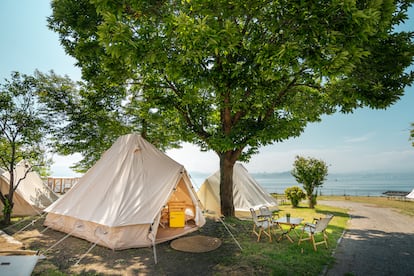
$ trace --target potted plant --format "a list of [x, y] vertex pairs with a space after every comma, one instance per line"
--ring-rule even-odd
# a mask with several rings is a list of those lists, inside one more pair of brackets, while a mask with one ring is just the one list
[[291, 222], [290, 221], [291, 214], [290, 213], [286, 213], [286, 216], [287, 222]]

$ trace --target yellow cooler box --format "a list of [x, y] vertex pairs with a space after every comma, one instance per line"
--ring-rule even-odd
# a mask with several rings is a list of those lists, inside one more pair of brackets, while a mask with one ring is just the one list
[[170, 211], [169, 218], [170, 216], [169, 225], [171, 227], [179, 228], [185, 226], [185, 215], [183, 211]]

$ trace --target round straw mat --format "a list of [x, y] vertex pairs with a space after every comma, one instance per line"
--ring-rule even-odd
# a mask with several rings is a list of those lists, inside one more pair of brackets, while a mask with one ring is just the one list
[[217, 238], [199, 235], [195, 235], [197, 236], [191, 236], [177, 239], [171, 242], [171, 247], [176, 250], [180, 251], [196, 253], [201, 253], [211, 251], [217, 249], [221, 244], [221, 240]]

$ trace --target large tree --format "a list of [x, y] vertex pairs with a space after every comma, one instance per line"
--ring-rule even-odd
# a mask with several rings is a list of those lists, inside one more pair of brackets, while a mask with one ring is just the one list
[[222, 213], [227, 216], [234, 216], [232, 179], [234, 163], [238, 160], [246, 160], [262, 146], [300, 135], [308, 122], [319, 121], [322, 114], [330, 114], [336, 111], [351, 112], [358, 107], [385, 108], [397, 101], [404, 94], [404, 88], [413, 81], [413, 73], [403, 71], [412, 63], [414, 51], [412, 33], [396, 32], [394, 27], [406, 19], [411, 0], [321, 1], [226, 1], [222, 0], [182, 1], [156, 1], [56, 0], [52, 2], [53, 14], [49, 19], [49, 26], [58, 33], [67, 53], [76, 58], [85, 78], [99, 87], [122, 87], [143, 96], [143, 103], [151, 105], [153, 111], [165, 110], [174, 127], [165, 128], [181, 134], [181, 140], [198, 144], [201, 148], [214, 150], [220, 158], [221, 181], [220, 188]]
[[5, 192], [0, 191], [0, 200], [3, 205], [4, 223], [10, 224], [11, 217], [14, 204], [14, 194], [23, 179], [34, 168], [28, 165], [25, 175], [19, 179], [15, 177], [15, 168], [18, 162], [22, 160], [27, 160], [35, 166], [43, 167], [49, 164], [46, 161], [46, 140], [48, 132], [48, 122], [46, 119], [37, 97], [36, 80], [33, 76], [24, 75], [14, 72], [9, 80], [6, 79], [4, 84], [0, 84], [0, 167], [5, 169], [9, 174], [9, 189]]

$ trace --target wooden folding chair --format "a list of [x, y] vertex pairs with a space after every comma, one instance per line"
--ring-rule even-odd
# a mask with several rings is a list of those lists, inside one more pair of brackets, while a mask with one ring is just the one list
[[[318, 219], [315, 223], [307, 223], [303, 226], [301, 234], [298, 242], [298, 246], [302, 241], [310, 240], [313, 246], [315, 251], [317, 251], [317, 246], [321, 244], [325, 244], [325, 247], [328, 248], [328, 240], [327, 242], [328, 237], [326, 231], [328, 225], [334, 216], [330, 214], [326, 216], [326, 217]], [[317, 234], [321, 234], [324, 240], [318, 241], [315, 240], [315, 235]]]
[[273, 223], [272, 225], [272, 220], [268, 218], [265, 218], [259, 219], [254, 209], [250, 207], [251, 216], [252, 214], [253, 224], [253, 228], [252, 232], [258, 237], [256, 241], [260, 241], [260, 239], [263, 232], [269, 238], [269, 242], [272, 242], [271, 230]]

